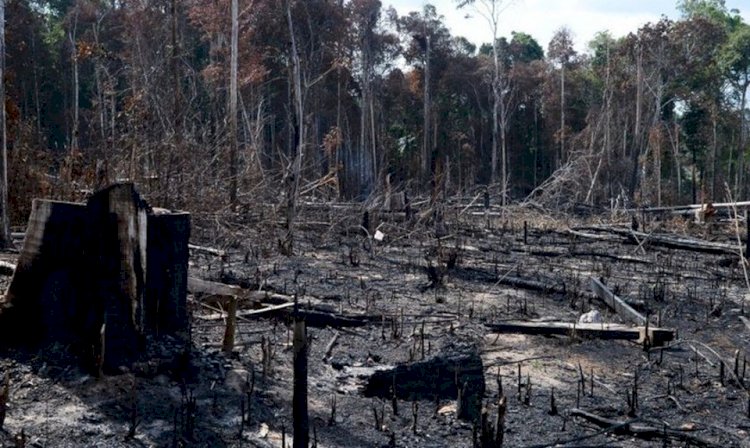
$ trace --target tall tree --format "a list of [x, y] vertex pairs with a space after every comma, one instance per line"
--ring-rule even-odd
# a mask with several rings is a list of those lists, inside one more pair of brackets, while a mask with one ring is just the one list
[[503, 130], [502, 136], [499, 135], [500, 119], [499, 115], [503, 115], [502, 119], [503, 124], [507, 124], [505, 101], [506, 91], [501, 84], [501, 79], [503, 68], [498, 47], [498, 33], [501, 14], [510, 3], [504, 0], [458, 0], [459, 9], [470, 5], [474, 11], [486, 20], [492, 33], [492, 47], [493, 67], [492, 90], [493, 97], [492, 108], [492, 145], [491, 168], [491, 183], [495, 183], [497, 179], [498, 138], [502, 138], [501, 165], [502, 205], [505, 205], [507, 200], [508, 177], [505, 131], [506, 126], [502, 126]]
[[571, 32], [567, 27], [563, 27], [554, 34], [549, 44], [548, 52], [548, 56], [559, 65], [560, 71], [560, 115], [559, 142], [558, 165], [562, 165], [565, 161], [567, 157], [565, 146], [565, 128], [566, 124], [565, 113], [566, 106], [565, 101], [565, 81], [566, 69], [572, 61], [576, 54], [573, 45], [573, 41]]
[[[286, 203], [286, 233], [281, 245], [281, 252], [286, 255], [292, 255], [294, 244], [294, 228], [297, 215], [297, 202], [299, 194], [300, 179], [302, 172], [302, 164], [305, 130], [305, 107], [302, 86], [302, 79], [301, 66], [292, 14], [292, 0], [286, 0], [286, 14], [291, 46], [292, 71], [293, 101], [294, 110], [297, 122], [297, 137], [293, 159], [285, 174], [287, 178], [288, 185]], [[307, 440], [310, 434], [301, 434], [300, 439], [305, 438], [303, 446], [307, 446]]]
[[238, 36], [239, 32], [238, 13], [238, 0], [231, 0], [231, 40], [229, 109], [228, 107], [230, 130], [230, 161], [229, 166], [230, 188], [230, 204], [235, 207], [237, 203], [238, 185], [238, 174], [239, 152], [237, 129], [237, 107], [238, 85], [237, 79], [238, 65]]
[[735, 197], [748, 194], [749, 190], [745, 179], [746, 173], [746, 159], [748, 155], [748, 147], [747, 112], [747, 96], [750, 85], [750, 25], [741, 22], [731, 33], [726, 44], [720, 49], [719, 62], [733, 90], [734, 101], [737, 106], [739, 119], [738, 165], [735, 186]]
[[401, 18], [399, 22], [403, 32], [410, 37], [408, 46], [403, 53], [407, 63], [417, 62], [421, 68], [422, 80], [423, 108], [422, 143], [420, 162], [420, 174], [424, 186], [432, 179], [433, 153], [436, 149], [435, 136], [437, 129], [434, 125], [435, 117], [432, 98], [434, 89], [440, 74], [440, 70], [444, 69], [445, 56], [450, 52], [450, 34], [443, 22], [443, 17], [439, 15], [433, 5], [426, 4], [421, 13], [413, 12]]

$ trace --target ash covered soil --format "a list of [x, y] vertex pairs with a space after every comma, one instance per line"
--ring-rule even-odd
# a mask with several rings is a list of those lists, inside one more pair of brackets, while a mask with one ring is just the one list
[[[270, 447], [291, 446], [293, 373], [289, 309], [246, 315], [248, 311], [297, 296], [302, 309], [341, 318], [325, 326], [308, 326], [310, 438], [320, 447], [474, 447], [475, 424], [457, 418], [456, 399], [396, 399], [396, 414], [391, 398], [365, 397], [362, 389], [374, 372], [401, 364], [475, 352], [481, 356], [486, 386], [483, 403], [493, 423], [501, 386], [508, 405], [504, 423], [504, 447], [578, 446], [636, 447], [689, 446], [750, 447], [750, 371], [746, 371], [750, 323], [746, 323], [748, 289], [739, 257], [728, 250], [709, 253], [651, 244], [650, 237], [626, 236], [629, 220], [549, 218], [524, 209], [489, 217], [479, 213], [445, 212], [445, 226], [383, 218], [377, 224], [384, 241], [375, 241], [358, 230], [362, 214], [315, 206], [303, 213], [295, 241], [295, 257], [280, 256], [276, 245], [283, 232], [273, 219], [194, 216], [193, 242], [227, 251], [227, 260], [199, 252], [191, 253], [190, 276], [269, 292], [266, 305], [241, 300], [235, 350], [227, 355], [220, 351], [225, 325], [220, 299], [191, 294], [191, 345], [167, 337], [149, 344], [149, 359], [119, 374], [96, 378], [77, 366], [63, 346], [51, 346], [35, 352], [6, 350], [0, 354], [0, 381], [7, 371], [10, 392], [0, 446], [63, 447], [72, 446], [247, 446]], [[624, 322], [592, 294], [589, 285], [593, 275], [659, 326], [675, 329], [679, 337], [666, 348], [646, 347], [640, 342], [583, 338], [577, 335], [549, 336], [494, 333], [486, 324], [508, 321], [576, 322], [582, 314], [597, 309], [605, 323]], [[718, 221], [694, 226], [681, 219], [646, 223], [645, 235], [667, 234], [738, 246], [734, 223]], [[605, 430], [579, 415], [576, 409], [629, 425]], [[639, 425], [661, 430], [634, 435]], [[13, 261], [14, 254], [2, 254], [4, 260]], [[11, 277], [2, 276], [3, 288]]]

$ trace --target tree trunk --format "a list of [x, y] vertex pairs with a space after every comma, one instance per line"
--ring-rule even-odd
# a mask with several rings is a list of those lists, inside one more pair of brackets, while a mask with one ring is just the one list
[[305, 321], [297, 316], [295, 316], [294, 326], [293, 347], [293, 359], [294, 374], [293, 387], [293, 423], [294, 431], [293, 448], [309, 448], [309, 427], [307, 393], [307, 353], [308, 351]]
[[69, 31], [69, 41], [71, 45], [73, 72], [73, 84], [72, 88], [73, 106], [72, 104], [73, 112], [70, 146], [71, 153], [75, 153], [78, 148], [79, 120], [79, 76], [78, 61], [76, 37], [77, 21], [78, 12], [76, 11], [74, 19], [73, 29]]
[[5, 85], [4, 81], [5, 69], [5, 0], [0, 0], [0, 110], [0, 132], [2, 132], [2, 138], [0, 150], [0, 249], [4, 249], [12, 245], [9, 224], [8, 195], [8, 174], [7, 166], [8, 162], [7, 153], [7, 131], [5, 101]]
[[[177, 0], [171, 0], [171, 44], [172, 48], [171, 61], [171, 70], [173, 89], [173, 109], [172, 113], [173, 127], [172, 131], [173, 143], [169, 156], [169, 162], [166, 175], [165, 174], [166, 184], [164, 185], [165, 199], [165, 204], [169, 204], [169, 194], [171, 170], [176, 158], [181, 155], [182, 139], [182, 124], [181, 95], [179, 65], [179, 52], [177, 34], [178, 17], [177, 6]], [[181, 194], [182, 188], [177, 188], [178, 198]]]
[[493, 77], [492, 92], [493, 96], [492, 115], [493, 124], [492, 131], [491, 175], [490, 182], [492, 184], [496, 183], [497, 179], [497, 165], [498, 151], [499, 129], [500, 90], [499, 67], [499, 59], [497, 47], [497, 40], [496, 35], [493, 38]]
[[297, 48], [291, 12], [291, 0], [288, 0], [286, 4], [287, 21], [291, 40], [291, 44], [293, 71], [293, 96], [298, 129], [295, 156], [291, 168], [291, 173], [288, 173], [287, 203], [286, 212], [286, 233], [284, 241], [282, 243], [281, 252], [286, 255], [293, 255], [294, 224], [296, 217], [296, 212], [297, 198], [299, 194], [299, 188], [305, 131], [304, 105], [299, 54]]
[[238, 0], [231, 0], [231, 46], [230, 69], [230, 87], [229, 110], [230, 138], [231, 145], [230, 152], [229, 174], [230, 182], [230, 202], [232, 206], [237, 206], [238, 182], [238, 171], [239, 151], [237, 133], [237, 101], [238, 89], [237, 82], [238, 60]]
[[424, 67], [424, 94], [423, 117], [423, 142], [421, 166], [421, 173], [425, 182], [430, 178], [431, 156], [430, 131], [431, 102], [430, 95], [430, 37], [426, 34], [426, 47]]
[[561, 167], [565, 162], [566, 157], [565, 152], [565, 64], [563, 61], [561, 68], [561, 112], [560, 139], [560, 154], [559, 158], [558, 167]]
[[636, 84], [636, 105], [634, 131], [632, 142], [632, 167], [630, 187], [630, 192], [631, 198], [635, 198], [635, 194], [639, 183], [639, 160], [641, 152], [641, 125], [642, 105], [643, 87], [642, 64], [642, 50], [640, 49], [637, 57]]
[[740, 140], [739, 142], [737, 170], [735, 186], [735, 197], [739, 197], [747, 194], [747, 185], [745, 185], [744, 178], [747, 137], [747, 131], [745, 121], [746, 114], [744, 113], [747, 100], [747, 90], [750, 85], [750, 79], [746, 79], [744, 85], [741, 89], [740, 114]]
[[112, 372], [135, 361], [143, 354], [144, 336], [166, 334], [183, 335], [187, 327], [187, 309], [186, 304], [188, 244], [190, 230], [189, 215], [182, 213], [154, 214], [130, 184], [118, 184], [93, 194], [87, 204], [34, 200], [22, 252], [5, 298], [0, 303], [0, 338], [4, 342], [31, 347], [56, 343], [68, 345], [97, 371], [103, 366]]

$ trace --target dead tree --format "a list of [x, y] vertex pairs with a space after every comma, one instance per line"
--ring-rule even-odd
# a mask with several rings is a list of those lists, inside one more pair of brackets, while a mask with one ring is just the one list
[[305, 323], [304, 319], [295, 313], [294, 324], [293, 351], [294, 382], [293, 389], [293, 421], [294, 431], [293, 448], [308, 448], [309, 444], [309, 427], [307, 393], [307, 337]]

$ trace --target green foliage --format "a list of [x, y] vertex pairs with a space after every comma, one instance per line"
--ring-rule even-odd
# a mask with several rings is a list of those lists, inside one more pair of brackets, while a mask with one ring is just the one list
[[529, 63], [536, 60], [542, 60], [544, 57], [544, 51], [537, 41], [530, 35], [526, 33], [513, 31], [511, 34], [510, 51], [512, 60], [515, 62]]
[[731, 82], [737, 85], [746, 85], [750, 80], [750, 25], [742, 23], [730, 34], [727, 42], [723, 45], [719, 54], [719, 65], [727, 75]]
[[[34, 191], [55, 191], [68, 168], [77, 189], [91, 188], [95, 163], [107, 160], [111, 178], [134, 176], [148, 186], [155, 197], [189, 202], [201, 197], [223, 198], [226, 185], [223, 155], [226, 146], [228, 49], [226, 40], [228, 1], [184, 2], [164, 0], [113, 3], [100, 0], [9, 0], [7, 12], [7, 85], [11, 156], [15, 219], [26, 214], [20, 207]], [[433, 4], [399, 17], [394, 9], [383, 10], [383, 0], [317, 1], [289, 0], [304, 81], [307, 132], [300, 136], [289, 95], [291, 54], [284, 4], [276, 0], [241, 0], [239, 81], [241, 105], [240, 137], [244, 158], [241, 183], [248, 192], [257, 180], [249, 162], [258, 159], [266, 176], [283, 176], [290, 152], [301, 137], [310, 152], [303, 175], [312, 183], [323, 173], [336, 173], [340, 193], [351, 198], [372, 190], [387, 172], [394, 186], [408, 183], [416, 190], [429, 189], [429, 179], [413, 180], [420, 174], [425, 117], [425, 65], [430, 67], [430, 154], [434, 160], [449, 162], [451, 189], [465, 191], [489, 179], [493, 131], [493, 63], [491, 42], [478, 46], [464, 38], [452, 36], [439, 10]], [[605, 201], [628, 186], [633, 172], [665, 176], [665, 185], [677, 183], [675, 173], [692, 166], [718, 182], [739, 179], [736, 156], [743, 116], [741, 96], [750, 81], [750, 27], [721, 0], [681, 0], [682, 20], [647, 24], [622, 39], [602, 31], [588, 44], [589, 54], [577, 54], [571, 30], [560, 29], [545, 50], [530, 34], [499, 28], [496, 43], [501, 64], [511, 194], [518, 197], [534, 189], [566, 161], [558, 159], [561, 111], [565, 114], [564, 136], [571, 160], [585, 154], [585, 164], [568, 165], [575, 187], [559, 187], [572, 202], [586, 199], [578, 189], [594, 187], [590, 202]], [[464, 8], [480, 19], [513, 2], [489, 0], [455, 0], [450, 6]], [[78, 112], [80, 155], [68, 155], [74, 112]], [[654, 154], [662, 154], [662, 172], [647, 172]], [[79, 76], [77, 92], [73, 91], [74, 54]], [[333, 145], [323, 146], [324, 135], [340, 135]], [[672, 193], [677, 201], [688, 188], [683, 184]], [[565, 70], [565, 94], [561, 94], [561, 67]], [[208, 206], [222, 207], [221, 200], [207, 200]], [[33, 171], [19, 166], [34, 159]], [[73, 111], [74, 94], [79, 98], [79, 111]], [[708, 169], [716, 156], [716, 173]]]

